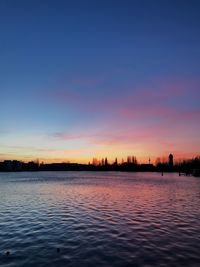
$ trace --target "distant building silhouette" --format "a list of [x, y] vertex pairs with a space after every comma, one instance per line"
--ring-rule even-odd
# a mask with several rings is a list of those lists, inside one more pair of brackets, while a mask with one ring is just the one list
[[108, 161], [106, 156], [105, 161], [105, 166], [109, 165], [108, 164]]
[[173, 168], [173, 155], [171, 154], [169, 154], [169, 167], [172, 168]]
[[174, 155], [170, 154], [167, 162], [165, 157], [162, 163], [159, 157], [156, 161], [156, 166], [153, 165], [150, 158], [145, 164], [138, 163], [136, 157], [128, 157], [129, 164], [122, 159], [121, 165], [116, 158], [113, 164], [109, 164], [107, 158], [100, 160], [94, 157], [93, 161], [86, 164], [72, 163], [68, 162], [58, 163], [46, 163], [42, 162], [40, 165], [38, 160], [36, 161], [24, 162], [16, 160], [5, 160], [0, 162], [0, 172], [34, 171], [118, 171], [131, 172], [142, 171], [146, 172], [153, 171], [159, 171], [163, 175], [164, 172], [179, 172], [179, 175], [184, 174], [189, 175], [187, 174], [192, 174], [195, 176], [199, 176], [200, 171], [200, 156], [193, 158], [181, 161], [177, 163], [173, 163], [173, 156]]
[[114, 165], [117, 166], [118, 166], [118, 162], [117, 158], [115, 158]]
[[13, 171], [21, 171], [22, 169], [22, 162], [21, 162], [17, 160], [13, 160]]
[[3, 165], [4, 163], [4, 167], [6, 171], [12, 171], [13, 167], [13, 161], [9, 160], [4, 160]]

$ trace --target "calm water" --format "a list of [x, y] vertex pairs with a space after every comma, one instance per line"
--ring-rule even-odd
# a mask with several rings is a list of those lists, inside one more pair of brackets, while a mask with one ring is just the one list
[[[142, 173], [52, 172], [40, 172], [38, 173], [0, 173], [0, 266], [25, 266], [29, 267], [36, 266], [71, 266], [75, 267], [122, 266], [200, 266], [200, 178], [186, 177], [180, 177], [176, 174], [167, 174], [162, 178], [160, 174]], [[5, 251], [10, 251], [10, 255], [6, 256]], [[61, 252], [56, 252], [59, 247]]]

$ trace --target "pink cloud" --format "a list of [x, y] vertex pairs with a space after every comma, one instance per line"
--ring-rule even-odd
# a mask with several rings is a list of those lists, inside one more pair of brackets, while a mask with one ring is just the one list
[[140, 106], [133, 107], [129, 107], [121, 108], [118, 112], [118, 113], [121, 118], [134, 119], [144, 119], [155, 118], [160, 119], [163, 121], [169, 121], [172, 123], [180, 122], [184, 121], [184, 122], [188, 121], [188, 123], [193, 122], [191, 121], [196, 121], [200, 120], [200, 108], [191, 109], [187, 110], [180, 110], [174, 107], [162, 106], [157, 105], [159, 106], [152, 106], [138, 107]]
[[[54, 134], [54, 137], [62, 141], [78, 139], [97, 145], [117, 145], [129, 147], [132, 144], [136, 144], [150, 146], [157, 143], [162, 148], [167, 147], [179, 151], [183, 148], [183, 144], [179, 145], [180, 136], [186, 139], [186, 134], [190, 139], [195, 133], [195, 128], [200, 120], [200, 111], [199, 107], [192, 106], [187, 104], [187, 96], [195, 98], [199, 87], [197, 81], [187, 80], [170, 80], [159, 80], [145, 84], [140, 87], [127, 90], [123, 89], [120, 96], [113, 93], [113, 97], [108, 95], [102, 98], [100, 93], [86, 94], [71, 90], [61, 90], [57, 89], [52, 92], [52, 99], [58, 103], [79, 111], [84, 117], [86, 112], [90, 114], [96, 113], [104, 119], [100, 122], [98, 118], [96, 123], [86, 128], [83, 128], [79, 131], [73, 130], [70, 132], [63, 132]], [[194, 140], [193, 149], [196, 141]], [[98, 126], [98, 129], [94, 129]]]
[[177, 103], [181, 103], [181, 102], [185, 96], [186, 98], [189, 93], [191, 96], [191, 90], [195, 95], [199, 87], [197, 81], [194, 81], [185, 79], [184, 81], [168, 80], [159, 80], [145, 84], [140, 87], [135, 88], [131, 89], [122, 88], [121, 94], [117, 96], [114, 92], [114, 87], [113, 90], [113, 95], [104, 94], [102, 96], [100, 87], [98, 91], [94, 90], [96, 89], [87, 91], [87, 88], [80, 91], [78, 91], [76, 87], [65, 88], [67, 87], [63, 85], [51, 91], [50, 97], [53, 102], [59, 104], [66, 105], [80, 111], [86, 111], [101, 112], [103, 111], [115, 113], [118, 109], [125, 109], [134, 106], [142, 107], [149, 106], [164, 106], [169, 105], [170, 102], [175, 99]]

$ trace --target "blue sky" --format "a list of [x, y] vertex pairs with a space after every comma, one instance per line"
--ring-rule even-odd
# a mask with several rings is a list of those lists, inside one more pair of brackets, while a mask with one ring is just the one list
[[1, 158], [16, 158], [23, 159], [40, 158], [47, 161], [59, 161], [68, 160], [86, 162], [92, 157], [102, 157], [108, 155], [112, 160], [115, 156], [124, 157], [128, 154], [133, 154], [143, 161], [150, 155], [154, 158], [172, 152], [179, 157], [196, 155], [200, 150], [199, 129], [200, 110], [199, 101], [200, 54], [199, 15], [200, 5], [199, 1], [97, 1], [1, 1], [0, 6], [0, 109], [0, 140]]

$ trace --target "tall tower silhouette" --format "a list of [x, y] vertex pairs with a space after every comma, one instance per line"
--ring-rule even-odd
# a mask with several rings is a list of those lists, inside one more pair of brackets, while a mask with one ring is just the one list
[[169, 167], [172, 168], [173, 168], [173, 155], [171, 154], [169, 154]]

